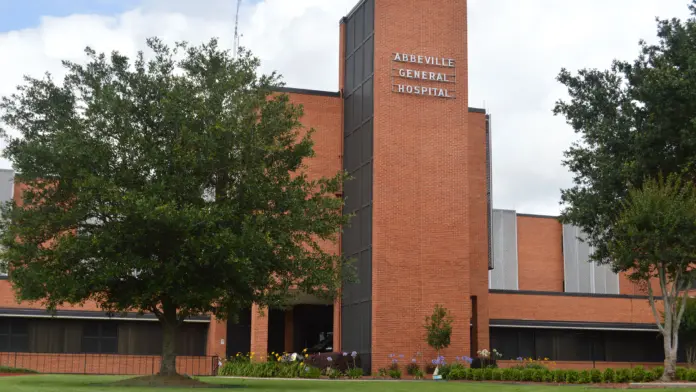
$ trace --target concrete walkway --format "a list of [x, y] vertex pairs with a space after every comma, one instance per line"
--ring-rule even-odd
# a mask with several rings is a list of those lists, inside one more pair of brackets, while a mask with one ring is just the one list
[[646, 389], [667, 388], [689, 388], [696, 389], [696, 382], [690, 382], [668, 383], [662, 383], [657, 382], [653, 383], [630, 383], [629, 386], [630, 389]]

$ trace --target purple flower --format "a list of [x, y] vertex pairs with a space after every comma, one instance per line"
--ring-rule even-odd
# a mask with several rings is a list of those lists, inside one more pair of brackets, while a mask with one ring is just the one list
[[348, 355], [348, 353], [347, 352], [343, 352], [343, 355], [344, 357]]
[[392, 358], [392, 363], [394, 364], [398, 363], [398, 361], [395, 357], [393, 360]]
[[331, 362], [332, 361], [332, 357], [327, 357], [327, 361]]
[[358, 356], [356, 355], [358, 355], [356, 351], [353, 351], [351, 354], [351, 356], [354, 358]]
[[412, 363], [416, 363], [417, 361], [414, 357], [412, 360]]
[[404, 355], [402, 354], [398, 356], [400, 357], [398, 358], [404, 358]]
[[393, 358], [395, 355], [394, 354], [390, 354], [389, 357], [389, 358]]
[[516, 360], [519, 361], [523, 361], [523, 358], [521, 357], [517, 357]]
[[473, 359], [468, 357], [467, 358], [467, 361], [470, 365], [473, 361]]
[[458, 356], [455, 357], [457, 362], [458, 361], [460, 360], [460, 357]]

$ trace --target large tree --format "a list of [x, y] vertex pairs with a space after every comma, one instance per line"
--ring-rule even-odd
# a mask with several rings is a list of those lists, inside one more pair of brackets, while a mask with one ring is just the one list
[[51, 310], [64, 303], [77, 304], [92, 300], [109, 312], [134, 311], [154, 313], [162, 324], [163, 332], [161, 375], [175, 374], [175, 339], [178, 326], [189, 316], [210, 313], [219, 318], [233, 317], [239, 309], [254, 303], [264, 306], [281, 306], [293, 293], [302, 292], [333, 297], [341, 285], [341, 259], [325, 250], [320, 244], [334, 240], [346, 218], [341, 213], [342, 200], [337, 195], [344, 177], [342, 172], [331, 178], [309, 179], [303, 166], [313, 154], [312, 131], [301, 129], [302, 108], [291, 104], [287, 95], [273, 93], [282, 83], [276, 74], [259, 76], [259, 60], [243, 49], [237, 57], [219, 48], [216, 39], [199, 46], [179, 44], [171, 48], [157, 39], [149, 39], [147, 55], [140, 52], [133, 61], [116, 51], [108, 56], [87, 48], [87, 63], [64, 62], [66, 77], [58, 84], [48, 75], [41, 79], [28, 78], [18, 91], [0, 102], [0, 125], [4, 124], [8, 142], [4, 153], [19, 174], [19, 183], [26, 187], [20, 203], [10, 203], [2, 210], [2, 255], [19, 299], [41, 302]]
[[[649, 45], [641, 40], [639, 57], [631, 62], [615, 60], [610, 70], [583, 69], [574, 75], [563, 69], [557, 79], [568, 88], [569, 100], [556, 103], [554, 113], [565, 116], [568, 122], [582, 138], [567, 151], [564, 163], [574, 174], [574, 186], [562, 191], [562, 201], [565, 205], [561, 220], [579, 226], [587, 235], [587, 240], [594, 248], [593, 261], [601, 263], [613, 263], [608, 244], [616, 240], [616, 226], [630, 189], [640, 189], [646, 179], [656, 179], [660, 174], [689, 173], [682, 178], [686, 182], [693, 182], [696, 159], [696, 43], [696, 1], [689, 6], [693, 16], [684, 21], [677, 19], [657, 21], [658, 44]], [[629, 272], [624, 265], [614, 264], [615, 270]], [[679, 287], [683, 282], [664, 282]], [[682, 271], [681, 277], [690, 277]]]
[[696, 46], [696, 0], [689, 7], [692, 14], [687, 20], [657, 20], [658, 44], [650, 45], [641, 40], [639, 56], [633, 61], [614, 61], [609, 70], [583, 69], [574, 74], [563, 68], [557, 79], [568, 88], [569, 99], [558, 101], [554, 109], [555, 114], [564, 116], [581, 139], [566, 152], [564, 163], [574, 174], [574, 186], [562, 191], [562, 202], [565, 206], [561, 216], [562, 221], [579, 226], [587, 235], [587, 240], [595, 250], [592, 256], [594, 262], [611, 263], [608, 245], [615, 237], [616, 223], [622, 211], [622, 204], [631, 188], [640, 189], [646, 177], [654, 179], [661, 173], [668, 177], [671, 173], [691, 173], [683, 178], [685, 182], [693, 181], [696, 157]]
[[[673, 380], [675, 376], [680, 327], [687, 303], [688, 291], [693, 280], [693, 269], [696, 258], [696, 189], [690, 181], [683, 182], [678, 175], [672, 174], [666, 180], [661, 177], [657, 180], [649, 179], [643, 183], [642, 188], [629, 190], [628, 196], [622, 203], [620, 215], [613, 228], [613, 235], [607, 243], [607, 250], [615, 271], [626, 271], [632, 281], [644, 283], [648, 294], [648, 299], [657, 325], [662, 335], [665, 355], [663, 381]], [[657, 280], [661, 291], [655, 294], [651, 280]], [[656, 298], [661, 299], [663, 305], [662, 316], [656, 305]]]

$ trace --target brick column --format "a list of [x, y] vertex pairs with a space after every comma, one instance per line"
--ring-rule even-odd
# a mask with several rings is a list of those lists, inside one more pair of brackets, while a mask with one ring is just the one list
[[219, 320], [212, 316], [211, 317], [208, 334], [208, 338], [206, 352], [207, 356], [217, 356], [221, 358], [226, 358], [227, 336], [227, 321]]
[[284, 351], [288, 353], [292, 353], [295, 349], [294, 344], [294, 325], [293, 308], [285, 311], [284, 346]]
[[258, 305], [254, 304], [251, 311], [251, 352], [254, 353], [254, 359], [257, 361], [265, 361], [268, 353], [268, 308], [260, 308]]

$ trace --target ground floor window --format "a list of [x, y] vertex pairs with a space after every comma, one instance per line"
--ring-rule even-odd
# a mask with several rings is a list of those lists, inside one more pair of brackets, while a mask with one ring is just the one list
[[662, 338], [659, 332], [555, 329], [491, 327], [490, 332], [491, 347], [496, 349], [504, 355], [503, 359], [515, 359], [519, 357], [544, 358], [559, 361], [600, 361], [623, 362], [663, 362], [664, 356]]
[[[160, 355], [162, 351], [162, 328], [158, 322], [151, 321], [95, 320], [0, 317], [0, 352], [63, 353], [121, 354], [134, 355]], [[184, 356], [206, 356], [207, 336], [209, 323], [184, 323], [179, 327], [176, 344], [176, 354]]]

